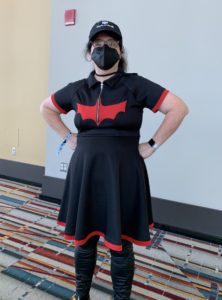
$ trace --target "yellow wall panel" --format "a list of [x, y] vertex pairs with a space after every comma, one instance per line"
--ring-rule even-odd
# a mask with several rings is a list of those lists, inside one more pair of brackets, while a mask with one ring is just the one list
[[[39, 106], [42, 101], [48, 94], [48, 76], [50, 27], [51, 11], [50, 0], [9, 0], [4, 0], [0, 2], [0, 18], [1, 48], [0, 61], [1, 65], [0, 78], [1, 85], [0, 92], [0, 159], [13, 160], [38, 165], [44, 165], [45, 159], [46, 133], [46, 126], [39, 112]], [[11, 147], [16, 146], [16, 156], [11, 156]]]

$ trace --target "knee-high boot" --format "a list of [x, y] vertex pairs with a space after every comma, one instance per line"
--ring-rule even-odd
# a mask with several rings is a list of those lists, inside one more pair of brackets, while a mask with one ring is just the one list
[[111, 275], [112, 279], [114, 296], [114, 300], [130, 299], [130, 297], [132, 286], [133, 279], [134, 275], [135, 265], [135, 261], [132, 243], [129, 242], [125, 240], [124, 239], [122, 243], [123, 245], [123, 249], [122, 251], [118, 251], [110, 250], [111, 252]]
[[96, 236], [93, 240], [93, 238], [86, 244], [82, 246], [77, 246], [75, 249], [75, 261], [76, 283], [76, 299], [79, 300], [86, 300], [90, 299], [89, 294], [91, 286], [93, 276], [96, 264], [97, 250], [97, 243], [98, 239]]

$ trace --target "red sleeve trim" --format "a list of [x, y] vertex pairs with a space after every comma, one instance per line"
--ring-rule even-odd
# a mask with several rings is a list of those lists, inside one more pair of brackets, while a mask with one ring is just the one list
[[153, 112], [157, 112], [159, 108], [166, 96], [169, 92], [169, 90], [165, 89], [162, 93], [159, 99], [155, 105], [152, 110]]
[[55, 99], [54, 95], [51, 95], [51, 98], [52, 102], [54, 105], [61, 113], [66, 114], [67, 114], [67, 112], [59, 106]]

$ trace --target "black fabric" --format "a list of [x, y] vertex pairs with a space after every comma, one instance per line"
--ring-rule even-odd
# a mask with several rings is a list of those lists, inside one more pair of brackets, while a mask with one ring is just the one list
[[150, 241], [149, 227], [153, 222], [150, 200], [150, 194], [148, 182], [148, 177], [145, 164], [143, 158], [139, 155], [138, 147], [139, 137], [129, 136], [109, 136], [105, 137], [95, 136], [86, 136], [78, 135], [76, 149], [72, 156], [69, 167], [65, 185], [64, 193], [58, 218], [60, 222], [66, 223], [65, 234], [71, 237], [74, 236], [76, 241], [84, 241], [89, 234], [104, 235], [106, 241], [116, 246], [121, 246], [121, 239], [123, 235], [138, 241]]
[[[113, 292], [114, 300], [130, 299], [130, 297], [135, 269], [135, 260], [132, 243], [123, 239], [122, 241], [123, 248], [122, 251], [116, 251], [110, 250], [111, 258], [111, 277], [113, 285]], [[93, 275], [95, 271], [97, 254], [97, 249], [98, 237], [93, 235], [84, 245], [75, 247], [75, 262], [76, 284], [76, 293], [80, 299], [88, 299], [90, 291]]]
[[123, 250], [120, 252], [110, 250], [111, 254], [111, 275], [113, 286], [113, 292], [114, 300], [129, 300], [130, 298], [135, 269], [135, 258], [133, 250], [133, 246], [132, 243], [123, 240], [122, 242], [123, 246]]
[[96, 265], [97, 251], [97, 243], [100, 237], [96, 236], [92, 236], [87, 242], [87, 243], [81, 246], [77, 246], [75, 249], [75, 263], [76, 285], [76, 293], [79, 298], [83, 300], [88, 300], [89, 298], [89, 294], [91, 286], [92, 280]]
[[76, 113], [74, 122], [79, 132], [88, 131], [91, 129], [99, 129], [103, 128], [121, 130], [132, 130], [138, 133], [142, 123], [143, 111], [144, 107], [153, 110], [155, 106], [155, 113], [158, 109], [158, 101], [166, 90], [165, 88], [145, 78], [134, 73], [128, 73], [120, 72], [116, 74], [109, 79], [104, 81], [104, 85], [101, 100], [103, 105], [117, 104], [124, 100], [127, 101], [126, 110], [124, 114], [122, 113], [118, 114], [115, 122], [114, 122], [107, 118], [101, 123], [99, 127], [91, 119], [82, 120], [77, 108], [78, 104], [87, 105], [91, 106], [96, 105], [100, 92], [100, 82], [95, 79], [93, 71], [88, 78], [75, 82], [69, 84], [52, 95], [59, 107], [67, 112], [74, 109]]
[[116, 49], [112, 48], [107, 45], [105, 45], [101, 47], [96, 47], [93, 51], [91, 55], [92, 60], [93, 60], [98, 67], [103, 70], [107, 70], [113, 67], [116, 62], [121, 59]]
[[[154, 108], [160, 99], [160, 98], [165, 91], [167, 91], [165, 88], [158, 84], [148, 79], [138, 75], [134, 75], [127, 81], [125, 83], [135, 96], [137, 102], [141, 104], [143, 108], [147, 108], [151, 110]], [[155, 113], [158, 109], [158, 106], [156, 109]]]
[[73, 240], [75, 245], [82, 245], [86, 243], [90, 236], [95, 235], [102, 236], [106, 246], [115, 251], [122, 251], [122, 240], [126, 240], [142, 246], [151, 244], [149, 228], [153, 225], [152, 209], [148, 174], [144, 160], [141, 156], [138, 149], [143, 112], [143, 108], [147, 107], [152, 110], [158, 108], [159, 100], [166, 91], [164, 88], [136, 74], [120, 72], [104, 82], [103, 86], [95, 79], [93, 71], [87, 79], [72, 83], [54, 94], [55, 101], [61, 108], [68, 111], [71, 107], [76, 111], [74, 122], [78, 130], [76, 149], [71, 158], [67, 175], [63, 197], [57, 221], [65, 227], [64, 234], [66, 239]]
[[75, 110], [75, 102], [76, 92], [77, 92], [79, 88], [84, 87], [84, 80], [81, 80], [79, 81], [67, 84], [66, 86], [57, 91], [52, 95], [54, 98], [56, 102], [64, 111], [68, 112], [72, 110]]
[[122, 39], [122, 35], [120, 30], [118, 26], [114, 23], [109, 21], [102, 20], [94, 24], [91, 30], [90, 29], [89, 40], [93, 40], [96, 35], [101, 32], [104, 32], [113, 33], [120, 39]]

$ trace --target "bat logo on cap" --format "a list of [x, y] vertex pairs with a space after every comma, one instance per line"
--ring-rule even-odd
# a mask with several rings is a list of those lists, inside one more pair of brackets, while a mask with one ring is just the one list
[[116, 118], [117, 114], [121, 112], [125, 112], [126, 108], [127, 101], [123, 101], [119, 103], [115, 104], [107, 105], [103, 105], [101, 102], [99, 105], [98, 99], [95, 105], [85, 105], [78, 103], [77, 104], [77, 114], [78, 112], [81, 116], [83, 121], [84, 120], [89, 119], [94, 121], [98, 127], [102, 121], [106, 119], [110, 119], [113, 120]]

